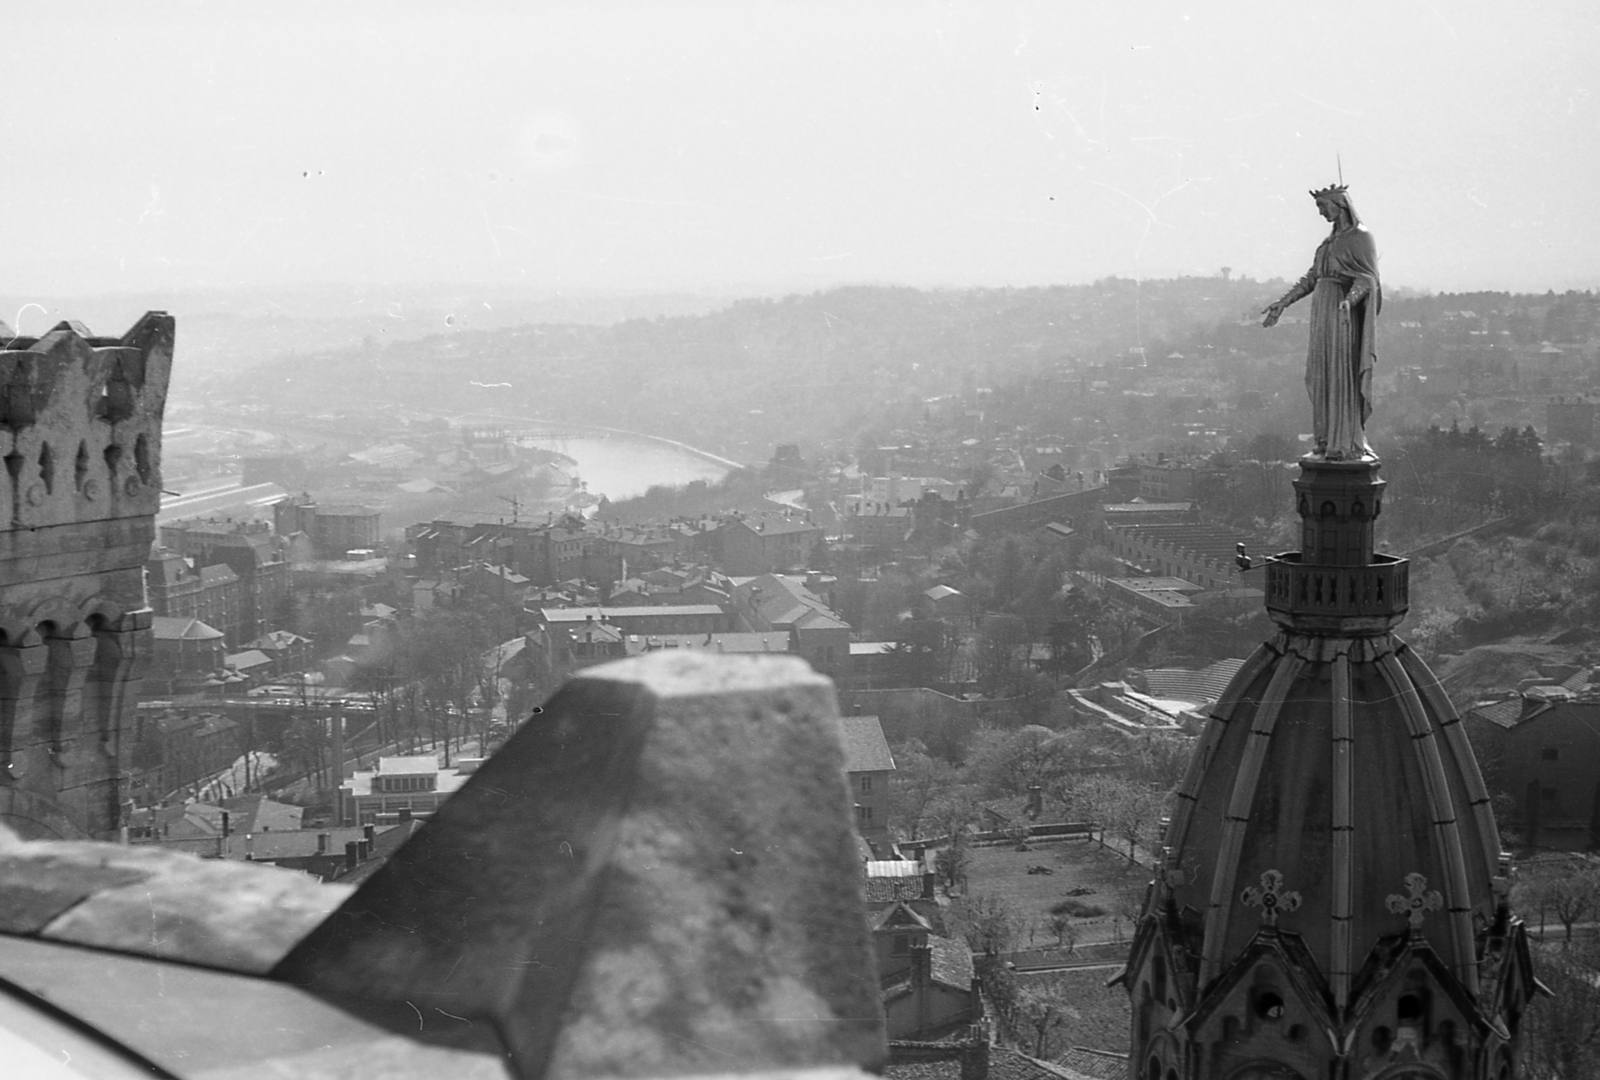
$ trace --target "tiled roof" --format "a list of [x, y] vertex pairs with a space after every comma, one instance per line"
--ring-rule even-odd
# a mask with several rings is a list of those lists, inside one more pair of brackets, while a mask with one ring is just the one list
[[1517, 696], [1498, 701], [1478, 703], [1467, 710], [1467, 715], [1478, 717], [1502, 728], [1508, 729], [1516, 726], [1522, 715], [1524, 706], [1521, 697]]
[[765, 536], [812, 531], [821, 531], [820, 527], [802, 520], [776, 516], [772, 517], [749, 518], [739, 519], [736, 523], [744, 526], [754, 533]]
[[892, 771], [896, 767], [877, 716], [857, 716], [841, 717], [847, 772]]
[[146, 564], [151, 577], [159, 579], [158, 584], [169, 586], [179, 583], [192, 576], [193, 571], [186, 560], [173, 554]]
[[548, 623], [581, 623], [591, 618], [598, 622], [606, 619], [624, 617], [657, 617], [699, 615], [723, 615], [723, 611], [717, 604], [704, 605], [668, 605], [646, 606], [597, 606], [562, 608], [541, 608], [541, 617]]
[[[318, 836], [324, 834], [329, 837], [324, 855], [343, 857], [346, 842], [363, 840], [364, 833], [363, 827], [298, 829], [290, 831], [280, 831], [276, 828], [266, 832], [256, 832], [252, 838], [250, 851], [256, 861], [313, 856], [318, 854]], [[242, 856], [244, 849], [242, 844], [234, 854]], [[386, 828], [394, 827], [380, 827], [378, 834], [381, 838]]]
[[908, 905], [899, 903], [879, 913], [872, 919], [871, 927], [874, 931], [886, 929], [897, 930], [919, 930], [931, 934], [933, 930], [932, 924], [924, 917]]
[[581, 635], [585, 643], [614, 643], [623, 641], [625, 636], [622, 630], [615, 626], [604, 622], [585, 622], [580, 624], [553, 627], [552, 629], [566, 634], [569, 640], [575, 643], [579, 641]]
[[969, 989], [974, 977], [974, 968], [971, 950], [963, 941], [931, 935], [927, 941], [932, 948], [931, 971], [933, 980], [958, 989]]
[[851, 629], [850, 625], [830, 612], [813, 609], [807, 609], [788, 622], [800, 629]]
[[219, 836], [221, 832], [223, 809], [217, 806], [205, 803], [187, 803], [158, 809], [154, 816], [157, 833], [164, 838], [179, 839]]
[[309, 644], [309, 639], [305, 638], [286, 630], [274, 630], [248, 643], [247, 647], [264, 651], [281, 651], [301, 643]]
[[809, 629], [822, 628], [849, 628], [849, 624], [840, 619], [824, 602], [805, 587], [801, 579], [775, 573], [742, 580], [737, 587], [741, 599], [752, 597], [759, 591], [759, 601], [756, 605], [760, 618], [772, 626], [802, 626]]
[[1107, 526], [1124, 529], [1142, 541], [1167, 544], [1177, 551], [1219, 562], [1226, 566], [1233, 566], [1237, 543], [1243, 541], [1253, 549], [1262, 548], [1261, 543], [1253, 538], [1232, 530], [1197, 524], [1153, 524], [1119, 525], [1107, 520]]
[[961, 1080], [962, 1070], [960, 1061], [954, 1057], [943, 1060], [890, 1064], [883, 1073], [887, 1080]]
[[231, 813], [230, 829], [235, 832], [287, 832], [298, 831], [301, 826], [303, 808], [279, 802], [257, 795], [224, 799], [220, 805]]
[[[990, 1047], [988, 1080], [1098, 1080], [1092, 1075], [1078, 1071], [1069, 1066], [1042, 1061], [1009, 1048]], [[1124, 1073], [1118, 1076], [1116, 1080], [1125, 1080], [1127, 1063], [1124, 1063]]]
[[790, 651], [790, 634], [785, 631], [764, 632], [735, 632], [696, 634], [627, 634], [626, 648], [629, 655], [666, 648], [696, 649], [729, 654], [786, 653]]
[[342, 884], [359, 885], [369, 878], [386, 863], [389, 858], [423, 826], [424, 822], [414, 819], [377, 833], [369, 858], [352, 869], [335, 877]]
[[386, 776], [411, 775], [424, 775], [436, 773], [441, 769], [438, 759], [431, 755], [415, 755], [411, 756], [380, 757], [378, 772]]
[[215, 564], [204, 567], [200, 570], [200, 577], [203, 584], [210, 585], [218, 585], [239, 581], [238, 575], [226, 564]]
[[866, 877], [863, 883], [863, 896], [866, 903], [871, 904], [892, 903], [904, 900], [920, 899], [922, 892], [922, 884], [920, 878], [900, 878]]
[[176, 617], [152, 616], [152, 630], [155, 638], [159, 640], [221, 640], [225, 635], [197, 619]]
[[1128, 1074], [1127, 1055], [1113, 1052], [1099, 1051], [1082, 1047], [1075, 1047], [1058, 1057], [1058, 1062], [1065, 1067], [1094, 1080], [1125, 1080]]

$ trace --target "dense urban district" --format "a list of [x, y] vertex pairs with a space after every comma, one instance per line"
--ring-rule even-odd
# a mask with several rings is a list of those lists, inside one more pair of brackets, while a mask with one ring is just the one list
[[[1291, 482], [1304, 452], [1303, 321], [1261, 329], [1259, 311], [1284, 285], [1236, 278], [1225, 267], [1216, 276], [1054, 288], [932, 292], [867, 286], [602, 325], [544, 323], [319, 350], [302, 329], [293, 355], [196, 376], [167, 404], [159, 540], [144, 570], [156, 646], [142, 680], [131, 766], [111, 830], [129, 841], [304, 870], [329, 881], [361, 882], [557, 688], [580, 668], [661, 650], [798, 655], [837, 685], [872, 929], [892, 1040], [961, 1040], [979, 1029], [1070, 1076], [1127, 1076], [1128, 994], [1105, 983], [1122, 965], [1177, 786], [1211, 705], [1271, 628], [1263, 607], [1263, 558], [1300, 543]], [[1387, 484], [1378, 547], [1411, 560], [1411, 612], [1401, 634], [1435, 668], [1462, 715], [1517, 867], [1517, 901], [1540, 943], [1540, 978], [1558, 993], [1529, 1014], [1526, 1059], [1590, 1076], [1600, 1065], [1600, 862], [1600, 299], [1591, 293], [1419, 295], [1389, 296], [1382, 317], [1372, 439]], [[577, 444], [603, 441], [699, 458], [707, 478], [630, 494], [591, 489]]]

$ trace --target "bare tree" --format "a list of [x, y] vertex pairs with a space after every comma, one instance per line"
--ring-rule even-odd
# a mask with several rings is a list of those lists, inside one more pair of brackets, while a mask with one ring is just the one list
[[1057, 946], [1070, 952], [1076, 944], [1076, 932], [1073, 926], [1071, 917], [1064, 913], [1053, 913], [1050, 918], [1050, 929], [1056, 938]]
[[915, 840], [923, 836], [939, 809], [939, 801], [959, 784], [955, 767], [943, 760], [929, 755], [921, 743], [914, 740], [892, 748], [897, 771], [890, 793], [889, 815], [891, 825], [903, 839]]
[[1037, 1058], [1046, 1058], [1052, 1051], [1051, 1036], [1066, 1025], [1067, 1018], [1062, 1003], [1041, 988], [1027, 987], [1020, 992], [1018, 1006], [1019, 1020], [1025, 1025], [1033, 1041], [1032, 1055]]
[[1529, 1080], [1566, 1080], [1600, 1075], [1600, 953], [1593, 939], [1580, 939], [1576, 945], [1570, 942], [1564, 950], [1544, 950], [1536, 959], [1539, 979], [1552, 991], [1550, 996], [1539, 995], [1529, 1006], [1522, 1027], [1523, 1058], [1521, 1075]]
[[1538, 908], [1542, 922], [1546, 911], [1554, 916], [1564, 927], [1566, 946], [1571, 947], [1574, 925], [1589, 915], [1600, 911], [1600, 865], [1582, 856], [1567, 860], [1545, 860], [1529, 868], [1517, 886], [1516, 905], [1526, 911]]
[[999, 895], [978, 894], [953, 902], [948, 911], [953, 927], [962, 934], [973, 952], [991, 958], [1012, 950], [1023, 922], [1009, 902]]

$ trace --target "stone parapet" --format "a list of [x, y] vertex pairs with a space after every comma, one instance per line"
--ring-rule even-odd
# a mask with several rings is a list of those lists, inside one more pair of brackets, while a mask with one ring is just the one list
[[[240, 976], [228, 999], [270, 1001], [274, 1016], [306, 1015], [317, 1037], [240, 1041], [230, 1064], [224, 1045], [204, 1075], [601, 1077], [766, 1076], [861, 1079], [888, 1061], [875, 965], [871, 956], [839, 720], [831, 683], [793, 658], [661, 653], [586, 670], [546, 705], [353, 896], [277, 869], [211, 864], [187, 856], [83, 842], [11, 843], [0, 850], [0, 930], [46, 942], [65, 942], [272, 975], [267, 981]], [[71, 962], [51, 964], [7, 948], [0, 938], [0, 976], [71, 1010], [117, 1041], [128, 1011], [99, 998]], [[140, 1008], [127, 1043], [185, 1076], [194, 1063], [162, 1061], [162, 1047], [182, 1047], [223, 986], [176, 976], [162, 981], [162, 1009]], [[161, 1039], [163, 1023], [183, 1034]]]
[[31, 529], [68, 523], [154, 516], [160, 505], [159, 459], [161, 427], [173, 353], [174, 320], [164, 312], [149, 312], [120, 339], [92, 337], [81, 324], [63, 322], [39, 339], [13, 338], [0, 352], [0, 457], [6, 464], [0, 480], [0, 519], [12, 529]]
[[1377, 554], [1366, 566], [1303, 564], [1301, 553], [1293, 552], [1270, 557], [1266, 560], [1266, 605], [1269, 615], [1281, 625], [1304, 633], [1385, 634], [1402, 621], [1409, 607], [1408, 563], [1405, 559]]

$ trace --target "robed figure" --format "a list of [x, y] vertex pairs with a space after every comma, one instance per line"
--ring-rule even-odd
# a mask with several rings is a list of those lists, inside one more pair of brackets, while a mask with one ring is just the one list
[[1263, 326], [1273, 326], [1287, 307], [1307, 295], [1313, 297], [1305, 382], [1312, 402], [1315, 455], [1330, 460], [1352, 460], [1372, 456], [1363, 431], [1370, 414], [1372, 379], [1376, 359], [1375, 325], [1382, 301], [1375, 242], [1362, 226], [1343, 184], [1312, 192], [1320, 213], [1333, 224], [1332, 231], [1317, 249], [1310, 270], [1281, 298], [1265, 308]]

